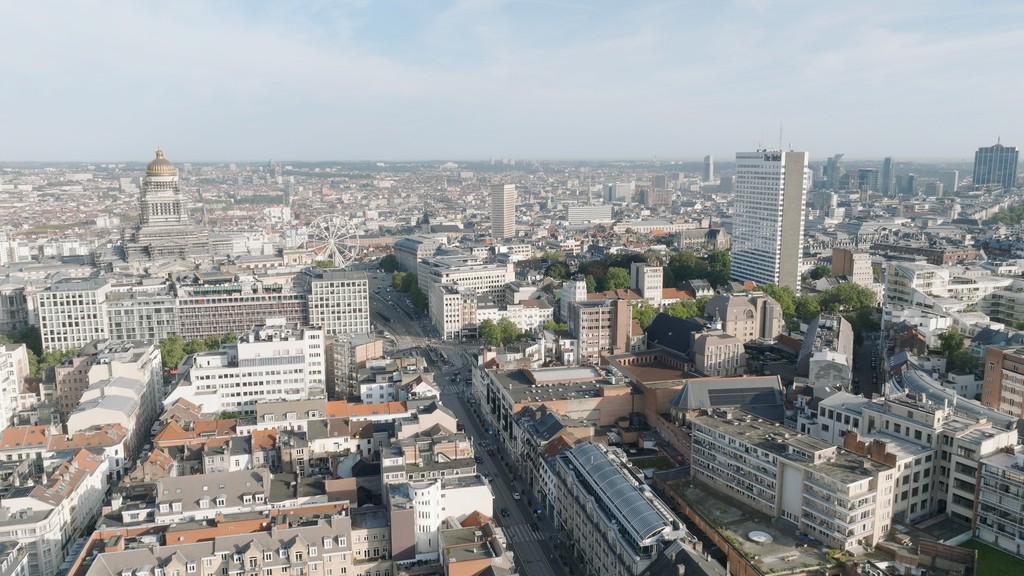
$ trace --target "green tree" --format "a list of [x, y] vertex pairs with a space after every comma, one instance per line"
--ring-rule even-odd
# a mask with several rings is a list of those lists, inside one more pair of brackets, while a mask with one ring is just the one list
[[947, 360], [952, 357], [954, 353], [964, 348], [964, 337], [955, 326], [938, 336], [940, 351], [946, 356]]
[[392, 254], [388, 254], [381, 258], [378, 264], [378, 267], [386, 272], [390, 273], [394, 272], [398, 269], [398, 265], [397, 258]]
[[330, 269], [335, 267], [333, 260], [327, 259], [322, 260], [318, 260], [314, 261], [314, 266], [318, 268], [325, 269]]
[[792, 288], [788, 286], [780, 286], [773, 284], [765, 284], [759, 288], [777, 302], [781, 306], [784, 318], [790, 318], [795, 316], [796, 312], [796, 296]]
[[678, 283], [674, 273], [671, 267], [665, 266], [663, 273], [663, 288], [675, 288]]
[[868, 288], [852, 282], [844, 282], [821, 293], [819, 297], [820, 306], [822, 310], [831, 313], [842, 313], [855, 311], [866, 308], [875, 308], [876, 294]]
[[731, 261], [731, 257], [729, 252], [722, 250], [714, 250], [706, 257], [708, 267], [707, 274], [707, 279], [710, 284], [716, 288], [728, 283], [730, 278]]
[[392, 277], [392, 288], [396, 290], [400, 290], [404, 280], [406, 273], [398, 271], [394, 273]]
[[184, 347], [184, 351], [186, 355], [195, 354], [207, 350], [206, 342], [202, 339], [193, 339], [186, 342]]
[[831, 266], [820, 265], [815, 267], [808, 272], [808, 277], [812, 280], [817, 280], [828, 277], [832, 276]]
[[556, 251], [547, 251], [542, 254], [541, 258], [550, 262], [559, 262], [563, 261], [565, 257], [564, 253]]
[[164, 368], [168, 370], [176, 369], [185, 355], [184, 348], [184, 342], [181, 336], [177, 334], [173, 334], [161, 340], [159, 343]]
[[218, 419], [224, 420], [235, 419], [239, 418], [242, 415], [236, 411], [223, 411], [218, 414]]
[[680, 300], [672, 304], [665, 308], [664, 312], [670, 315], [682, 318], [698, 317], [703, 316], [703, 311], [708, 299], [706, 296], [701, 298]]
[[522, 332], [516, 324], [506, 317], [502, 317], [496, 324], [499, 334], [501, 342], [507, 344], [520, 340], [522, 336]]
[[672, 271], [675, 278], [679, 281], [706, 278], [709, 270], [708, 262], [691, 252], [678, 252], [671, 257], [668, 266]]
[[219, 349], [222, 341], [222, 337], [218, 335], [211, 335], [203, 340], [203, 350], [215, 350]]
[[617, 267], [609, 268], [605, 278], [605, 289], [608, 290], [627, 288], [630, 282], [630, 274], [628, 269]]
[[658, 312], [648, 301], [644, 300], [632, 307], [632, 319], [638, 321], [642, 328], [648, 327], [658, 313]]
[[63, 362], [64, 360], [77, 354], [78, 350], [47, 350], [40, 356], [36, 367], [38, 372], [32, 375], [38, 378], [43, 378], [49, 369]]
[[973, 372], [977, 371], [980, 366], [980, 362], [978, 358], [970, 353], [970, 351], [964, 348], [962, 348], [952, 353], [947, 362], [947, 371], [958, 371]]
[[414, 283], [408, 291], [410, 302], [415, 308], [421, 311], [425, 311], [429, 304], [426, 295], [418, 288], [418, 283]]
[[570, 277], [571, 270], [565, 262], [557, 261], [549, 264], [545, 270], [545, 276], [558, 280], [568, 280]]
[[844, 316], [844, 317], [851, 325], [854, 335], [854, 341], [857, 346], [863, 343], [865, 334], [879, 331], [880, 327], [880, 316], [875, 308], [862, 308]]
[[498, 345], [501, 341], [501, 336], [500, 331], [494, 321], [489, 319], [486, 319], [480, 323], [478, 330], [479, 337], [491, 346]]
[[548, 319], [550, 320], [546, 321], [543, 327], [545, 330], [556, 331], [564, 331], [568, 328], [566, 323], [561, 323], [557, 322], [553, 319]]
[[795, 313], [796, 317], [805, 322], [809, 321], [820, 314], [820, 304], [819, 299], [816, 295], [810, 294], [800, 294], [795, 301]]
[[418, 287], [418, 279], [416, 273], [408, 273], [403, 276], [400, 287], [400, 291], [406, 293], [410, 293], [414, 286]]
[[593, 275], [586, 275], [585, 278], [586, 288], [588, 293], [592, 293], [596, 292], [596, 281]]

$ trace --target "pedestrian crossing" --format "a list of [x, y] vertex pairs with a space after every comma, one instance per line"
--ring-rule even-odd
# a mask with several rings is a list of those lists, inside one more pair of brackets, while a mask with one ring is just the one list
[[442, 394], [447, 395], [465, 394], [466, 390], [466, 386], [463, 384], [443, 384], [441, 387]]
[[523, 523], [510, 525], [504, 522], [501, 526], [508, 540], [512, 542], [516, 542], [537, 541], [541, 540], [543, 536], [541, 532], [533, 530], [527, 523]]

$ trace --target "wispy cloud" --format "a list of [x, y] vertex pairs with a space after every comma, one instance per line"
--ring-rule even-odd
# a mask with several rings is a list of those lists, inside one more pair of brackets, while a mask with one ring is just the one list
[[308, 2], [214, 3], [194, 1], [158, 4], [118, 1], [99, 3], [0, 3], [0, 21], [7, 23], [0, 39], [0, 112], [0, 159], [125, 159], [143, 157], [159, 142], [180, 159], [293, 159], [524, 157], [697, 157], [707, 152], [723, 155], [755, 145], [762, 133], [775, 133], [781, 120], [793, 145], [822, 155], [843, 150], [851, 156], [959, 156], [1002, 133], [1005, 141], [1024, 143], [1024, 119], [1014, 113], [1024, 82], [1014, 64], [1024, 45], [1024, 13], [1017, 3], [987, 3], [979, 7], [950, 2], [863, 2], [840, 5], [812, 2], [609, 2], [466, 0], [446, 3]]

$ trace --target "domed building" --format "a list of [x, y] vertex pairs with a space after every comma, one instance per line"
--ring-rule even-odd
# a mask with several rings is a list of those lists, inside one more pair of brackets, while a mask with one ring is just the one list
[[153, 260], [184, 258], [210, 253], [209, 235], [207, 231], [192, 224], [189, 218], [188, 210], [181, 190], [177, 168], [165, 157], [162, 148], [157, 148], [154, 159], [148, 164], [141, 186], [139, 224], [125, 241], [125, 253], [129, 261], [148, 259]]

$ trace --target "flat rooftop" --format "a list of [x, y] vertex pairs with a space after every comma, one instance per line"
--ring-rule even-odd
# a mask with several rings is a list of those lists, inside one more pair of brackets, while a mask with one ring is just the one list
[[[706, 425], [729, 436], [740, 439], [746, 443], [790, 461], [799, 462], [809, 468], [817, 470], [845, 484], [850, 484], [873, 477], [877, 473], [892, 467], [837, 447], [814, 437], [800, 434], [771, 422], [746, 417], [724, 418], [709, 416], [694, 417], [693, 422]], [[812, 454], [824, 451], [830, 451], [830, 458], [820, 460], [816, 463], [791, 452], [790, 447], [803, 452]]]
[[601, 396], [601, 387], [613, 386], [612, 382], [602, 377], [597, 380], [578, 382], [553, 382], [541, 385], [535, 385], [522, 370], [508, 372], [496, 372], [492, 373], [499, 386], [505, 390], [515, 404], [522, 403], [589, 398], [596, 398]]

